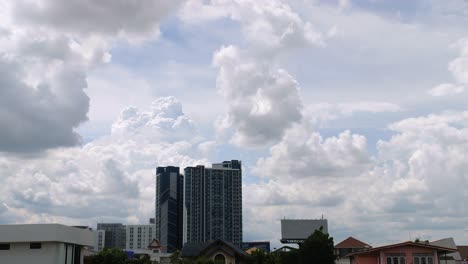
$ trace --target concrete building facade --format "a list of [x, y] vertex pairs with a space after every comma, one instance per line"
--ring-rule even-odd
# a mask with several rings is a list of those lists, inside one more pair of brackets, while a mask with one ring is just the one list
[[126, 244], [125, 249], [131, 251], [147, 249], [150, 244], [156, 236], [155, 225], [126, 225]]
[[173, 252], [182, 249], [183, 243], [183, 177], [179, 171], [179, 167], [167, 166], [169, 167], [158, 167], [156, 170], [156, 197], [155, 206], [155, 232], [156, 237], [160, 242], [162, 246], [162, 250], [166, 252]]
[[93, 250], [97, 252], [99, 252], [103, 250], [105, 246], [105, 230], [94, 230], [94, 243]]
[[83, 256], [82, 252], [84, 246], [92, 247], [94, 244], [94, 234], [91, 230], [72, 227], [56, 224], [32, 224], [28, 225], [0, 225], [0, 263], [5, 264], [31, 263], [42, 264], [83, 264]]
[[242, 240], [242, 170], [241, 161], [235, 160], [221, 162], [212, 165], [212, 168], [205, 168], [204, 166], [188, 167], [184, 169], [185, 178], [184, 191], [185, 195], [184, 206], [184, 232], [185, 230], [184, 242], [191, 243], [199, 243], [218, 239], [228, 241], [240, 248]]

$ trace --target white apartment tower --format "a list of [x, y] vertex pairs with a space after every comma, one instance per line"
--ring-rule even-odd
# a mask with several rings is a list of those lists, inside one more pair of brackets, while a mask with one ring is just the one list
[[126, 244], [125, 249], [131, 251], [136, 250], [147, 249], [148, 245], [155, 239], [156, 235], [155, 229], [154, 225], [128, 225], [125, 227], [126, 231]]

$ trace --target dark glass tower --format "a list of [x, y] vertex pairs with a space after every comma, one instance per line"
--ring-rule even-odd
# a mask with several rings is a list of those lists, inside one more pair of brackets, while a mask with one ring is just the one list
[[184, 225], [186, 232], [186, 236], [183, 240], [189, 243], [197, 243], [211, 240], [220, 239], [231, 242], [240, 247], [242, 240], [242, 176], [241, 161], [233, 160], [211, 165], [213, 168], [205, 168], [204, 166], [188, 167], [184, 169], [185, 177], [185, 208], [186, 217]]
[[116, 248], [125, 249], [126, 236], [125, 227], [123, 224], [119, 223], [98, 223], [97, 226], [97, 230], [103, 230], [105, 231], [105, 235], [104, 248]]
[[183, 177], [179, 172], [179, 167], [167, 166], [169, 167], [158, 167], [156, 170], [156, 198], [155, 223], [156, 237], [168, 253], [173, 252], [182, 248], [183, 244]]

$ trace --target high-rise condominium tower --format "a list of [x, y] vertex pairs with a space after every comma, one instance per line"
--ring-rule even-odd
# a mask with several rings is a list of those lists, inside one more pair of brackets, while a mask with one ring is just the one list
[[242, 240], [242, 176], [241, 161], [233, 160], [211, 165], [213, 168], [205, 168], [204, 166], [188, 167], [184, 169], [185, 177], [185, 187], [184, 212], [186, 216], [184, 220], [184, 241], [190, 243], [195, 243], [218, 239], [226, 240], [240, 247]]
[[156, 170], [156, 196], [155, 225], [156, 237], [160, 242], [162, 247], [168, 252], [172, 252], [183, 247], [183, 177], [179, 172], [179, 167], [167, 166], [169, 167], [158, 167]]

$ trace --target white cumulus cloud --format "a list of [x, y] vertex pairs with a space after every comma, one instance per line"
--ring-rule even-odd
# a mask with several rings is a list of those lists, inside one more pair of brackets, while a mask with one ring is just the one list
[[118, 119], [112, 126], [112, 133], [121, 135], [138, 134], [143, 137], [149, 138], [154, 137], [158, 137], [165, 140], [186, 139], [193, 137], [195, 130], [193, 122], [183, 113], [181, 103], [174, 97], [164, 97], [156, 99], [152, 104], [150, 111], [142, 111], [134, 107], [128, 107], [122, 111]]
[[451, 71], [455, 78], [458, 82], [464, 84], [468, 84], [468, 39], [462, 39], [456, 43], [456, 46], [458, 46], [460, 50], [460, 56], [450, 62], [449, 66], [449, 70]]
[[[154, 175], [156, 167], [172, 165], [183, 167], [191, 165], [204, 164], [208, 162], [199, 156], [199, 144], [178, 138], [161, 136], [153, 137], [141, 136], [143, 133], [169, 136], [167, 135], [179, 133], [178, 118], [191, 121], [183, 115], [182, 107], [175, 97], [157, 99], [152, 106], [153, 110], [144, 124], [132, 123], [119, 127], [119, 131], [86, 144], [82, 147], [52, 149], [39, 156], [27, 157], [10, 157], [0, 156], [0, 175], [2, 199], [0, 202], [8, 205], [0, 208], [0, 217], [2, 223], [59, 222], [67, 224], [83, 224], [94, 226], [96, 221], [117, 221], [127, 223], [145, 223], [154, 213], [154, 198], [155, 188]], [[119, 133], [123, 129], [130, 129], [129, 133]], [[196, 131], [191, 131], [193, 137]]]
[[188, 0], [181, 12], [181, 16], [185, 21], [193, 23], [226, 17], [239, 22], [246, 39], [254, 46], [259, 47], [258, 51], [287, 49], [307, 45], [324, 45], [322, 34], [310, 23], [303, 21], [299, 15], [292, 10], [290, 6], [282, 1], [272, 0], [212, 0], [207, 2], [200, 0]]
[[449, 83], [446, 83], [438, 85], [437, 86], [427, 92], [432, 96], [437, 96], [435, 97], [441, 96], [454, 95], [458, 94], [463, 93], [465, 89], [463, 85], [458, 85]]
[[253, 59], [244, 56], [243, 52], [234, 46], [228, 46], [221, 49], [214, 54], [213, 64], [219, 68], [219, 74], [217, 80], [217, 87], [222, 94], [227, 104], [228, 108], [225, 124], [231, 126], [236, 130], [231, 142], [243, 146], [261, 146], [281, 138], [286, 128], [301, 119], [302, 102], [299, 93], [299, 87], [297, 81], [283, 69], [274, 67], [266, 63], [262, 63]]
[[266, 158], [259, 158], [253, 173], [275, 179], [279, 177], [285, 181], [298, 178], [313, 177], [332, 177], [357, 176], [369, 169], [371, 164], [371, 160], [367, 152], [367, 143], [365, 137], [346, 131], [337, 136], [324, 139], [318, 133], [310, 132], [302, 126], [298, 125], [288, 131], [281, 142], [270, 148], [270, 157]]

